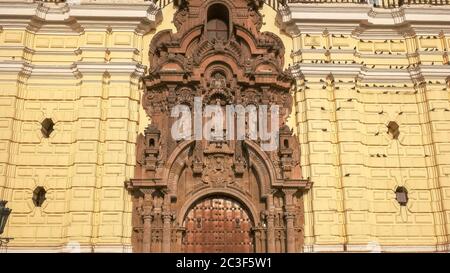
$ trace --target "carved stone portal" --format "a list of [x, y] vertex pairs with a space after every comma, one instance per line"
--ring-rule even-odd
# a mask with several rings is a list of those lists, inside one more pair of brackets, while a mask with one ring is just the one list
[[[293, 79], [288, 71], [283, 71], [285, 49], [280, 39], [274, 34], [260, 31], [262, 19], [259, 9], [262, 1], [240, 0], [183, 0], [174, 2], [179, 9], [173, 17], [178, 32], [163, 31], [155, 35], [151, 43], [149, 53], [151, 66], [144, 80], [146, 88], [142, 98], [143, 106], [153, 121], [137, 139], [135, 178], [126, 183], [133, 200], [132, 222], [133, 226], [132, 243], [134, 252], [301, 252], [303, 244], [303, 195], [312, 183], [302, 177], [300, 163], [299, 143], [285, 123], [292, 106], [291, 90]], [[188, 137], [178, 141], [172, 138], [171, 129], [176, 119], [171, 116], [172, 107], [182, 104], [194, 109], [194, 97], [202, 97], [202, 106], [212, 104], [224, 107], [231, 104], [256, 107], [278, 105], [280, 110], [278, 148], [272, 151], [263, 151], [261, 139], [228, 140], [223, 138], [211, 140], [195, 140]]]

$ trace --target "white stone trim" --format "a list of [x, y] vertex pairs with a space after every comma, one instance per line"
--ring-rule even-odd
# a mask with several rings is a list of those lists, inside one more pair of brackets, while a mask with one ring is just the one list
[[118, 245], [114, 246], [108, 245], [97, 245], [93, 247], [93, 252], [100, 253], [131, 253], [132, 251], [132, 246], [130, 245]]
[[344, 250], [344, 249], [343, 245], [319, 245], [315, 244], [317, 245], [312, 245], [307, 247], [310, 251], [311, 252], [343, 252]]
[[85, 245], [79, 246], [75, 244], [67, 244], [62, 246], [48, 246], [50, 247], [39, 246], [33, 247], [35, 246], [8, 246], [5, 250], [9, 253], [95, 253], [132, 253], [132, 246], [127, 244], [117, 244], [113, 245], [109, 244]]
[[[449, 252], [450, 244], [438, 246], [434, 245], [409, 245], [411, 246], [377, 245], [375, 248], [369, 244], [365, 245], [349, 245], [345, 246], [340, 244], [336, 245], [326, 245], [316, 244], [314, 245], [305, 245], [302, 252], [309, 253], [334, 252], [363, 252], [367, 253], [400, 252], [423, 252], [421, 253], [430, 252]], [[123, 244], [112, 245], [106, 244], [90, 245], [76, 246], [69, 244], [62, 246], [45, 247], [35, 246], [22, 247], [16, 246], [7, 248], [7, 253], [132, 253], [132, 246], [127, 244]]]
[[[369, 5], [345, 3], [332, 3], [328, 4], [324, 3], [317, 4], [289, 3], [288, 5], [280, 8], [278, 12], [278, 21], [282, 29], [292, 36], [296, 36], [302, 32], [322, 34], [324, 27], [326, 27], [330, 33], [351, 34], [357, 34], [356, 30], [367, 25], [386, 25], [401, 29], [403, 33], [406, 33], [414, 28], [414, 32], [428, 34], [432, 31], [438, 31], [442, 30], [446, 33], [450, 33], [450, 6], [437, 6], [427, 5], [425, 10], [422, 6], [415, 5], [411, 6], [404, 5], [398, 8], [389, 9], [381, 8], [376, 8]], [[384, 39], [388, 38], [385, 33], [371, 32], [356, 36]], [[329, 22], [326, 26], [322, 22]], [[440, 25], [435, 23], [440, 21]]]
[[381, 251], [384, 252], [435, 252], [437, 251], [437, 247], [435, 246], [381, 246]]
[[359, 74], [362, 69], [362, 65], [356, 64], [307, 64], [299, 63], [294, 65], [291, 71], [294, 75], [298, 75], [302, 74], [306, 76], [325, 76], [331, 73], [337, 75], [344, 75], [355, 76]]
[[296, 78], [300, 78], [303, 76], [312, 76], [325, 77], [330, 74], [342, 76], [357, 76], [361, 81], [382, 82], [387, 80], [392, 81], [410, 81], [418, 76], [424, 76], [428, 78], [445, 79], [450, 75], [450, 66], [446, 65], [419, 65], [415, 68], [410, 70], [406, 69], [398, 69], [376, 68], [372, 69], [359, 64], [310, 64], [298, 63], [293, 65], [291, 71]]
[[320, 245], [322, 244], [306, 245], [304, 247], [304, 252], [360, 252], [375, 253], [392, 252], [397, 253], [404, 252], [423, 252], [421, 253], [430, 252], [449, 252], [450, 244], [448, 245], [436, 246], [438, 245], [381, 245], [377, 244], [372, 246], [369, 242], [368, 244], [354, 245], [349, 244], [344, 247], [344, 245]]
[[[67, 33], [67, 25], [75, 32], [83, 33], [84, 29], [88, 29], [93, 30], [97, 29], [102, 30], [109, 26], [115, 28], [143, 34], [154, 28], [162, 19], [162, 13], [158, 6], [149, 0], [148, 2], [139, 3], [89, 4], [70, 5], [66, 2], [57, 4], [47, 2], [31, 3], [10, 3], [0, 2], [0, 24], [6, 29], [10, 28], [14, 29], [27, 27], [29, 31], [52, 34], [62, 34]], [[11, 21], [10, 17], [19, 14], [23, 17]], [[60, 24], [52, 25], [47, 24], [47, 22], [60, 22]], [[35, 18], [39, 20], [31, 20]]]
[[450, 65], [420, 65], [421, 74], [426, 77], [429, 78], [434, 78], [432, 77], [441, 78], [447, 78], [450, 74]]
[[111, 74], [128, 74], [135, 78], [139, 78], [145, 75], [145, 66], [137, 63], [128, 62], [124, 63], [111, 63], [107, 64], [103, 63], [89, 63], [85, 62], [75, 63], [71, 65], [60, 66], [52, 65], [36, 65], [27, 63], [22, 61], [20, 62], [0, 62], [0, 74], [20, 74], [28, 78], [31, 77], [35, 78], [38, 77], [47, 78], [51, 77], [55, 78], [60, 77], [69, 77], [79, 79], [85, 74], [98, 74], [107, 72]]
[[[35, 16], [39, 6], [41, 6], [40, 12], [47, 12], [53, 9], [58, 10], [67, 14], [66, 18], [71, 17], [80, 17], [100, 20], [100, 18], [108, 20], [108, 21], [121, 18], [125, 18], [132, 19], [129, 21], [134, 21], [138, 18], [145, 17], [155, 17], [160, 11], [156, 5], [152, 2], [143, 2], [138, 4], [122, 3], [87, 4], [76, 5], [70, 6], [66, 3], [59, 3], [57, 6], [52, 3], [44, 3], [46, 2], [36, 3], [0, 2], [0, 16], [11, 16], [19, 14], [22, 16]], [[54, 11], [46, 15], [50, 17], [41, 18], [48, 20], [61, 20], [60, 15]]]

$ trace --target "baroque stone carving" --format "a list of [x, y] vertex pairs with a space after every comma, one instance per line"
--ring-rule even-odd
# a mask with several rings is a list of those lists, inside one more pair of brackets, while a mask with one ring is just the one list
[[234, 176], [232, 172], [232, 167], [233, 161], [231, 157], [226, 155], [211, 155], [206, 158], [205, 163], [205, 168], [203, 174], [202, 181], [208, 184], [211, 184], [215, 186], [220, 186], [223, 184], [233, 183], [234, 179]]
[[[212, 252], [233, 250], [249, 252], [302, 252], [303, 232], [303, 194], [311, 185], [310, 181], [302, 178], [298, 140], [285, 123], [292, 107], [291, 89], [293, 79], [289, 71], [283, 70], [285, 50], [281, 40], [273, 33], [261, 32], [262, 17], [259, 11], [261, 1], [243, 0], [181, 0], [174, 2], [178, 8], [173, 20], [178, 32], [162, 31], [155, 35], [150, 45], [150, 67], [148, 75], [143, 79], [146, 88], [142, 100], [142, 105], [152, 121], [143, 134], [137, 137], [135, 177], [126, 184], [133, 198], [133, 251], [138, 252]], [[264, 139], [253, 139], [246, 135], [245, 139], [225, 138], [222, 133], [232, 134], [232, 128], [226, 128], [211, 139], [194, 139], [188, 136], [183, 139], [173, 139], [171, 129], [176, 120], [170, 113], [176, 105], [186, 105], [193, 110], [195, 97], [201, 98], [201, 108], [211, 104], [225, 109], [227, 105], [254, 106], [257, 110], [264, 106], [278, 106], [280, 110], [276, 150], [266, 150], [262, 148]], [[244, 249], [232, 246], [241, 242], [246, 242]]]

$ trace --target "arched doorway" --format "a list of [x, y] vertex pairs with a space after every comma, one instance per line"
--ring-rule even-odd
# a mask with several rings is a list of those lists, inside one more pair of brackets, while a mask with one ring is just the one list
[[226, 252], [249, 253], [254, 252], [254, 243], [251, 231], [253, 224], [249, 214], [248, 210], [237, 201], [231, 198], [223, 196], [210, 196], [196, 201], [188, 212], [183, 222], [185, 229], [183, 240], [182, 251], [190, 253], [221, 253]]

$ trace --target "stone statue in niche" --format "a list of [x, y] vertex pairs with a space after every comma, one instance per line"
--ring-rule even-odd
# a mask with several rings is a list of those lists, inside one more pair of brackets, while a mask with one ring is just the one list
[[222, 89], [226, 87], [226, 78], [220, 73], [215, 73], [212, 79], [211, 80], [211, 87], [215, 89]]
[[209, 87], [206, 96], [206, 102], [209, 104], [214, 104], [219, 106], [223, 106], [229, 103], [233, 100], [232, 89], [227, 86], [227, 79], [223, 74], [219, 72], [214, 72], [211, 76], [208, 83]]
[[182, 26], [187, 20], [188, 12], [188, 8], [187, 4], [183, 4], [178, 10], [176, 13], [175, 13], [173, 22], [178, 31], [180, 30]]
[[246, 25], [246, 27], [248, 27], [255, 33], [261, 29], [263, 23], [262, 18], [255, 9], [254, 7], [249, 6], [248, 11], [248, 21]]
[[246, 165], [244, 161], [241, 156], [238, 156], [234, 165], [234, 168], [236, 175], [242, 175], [244, 173]]
[[194, 174], [197, 175], [202, 173], [203, 169], [203, 163], [199, 158], [197, 155], [195, 155], [192, 164], [192, 169]]
[[161, 208], [163, 203], [163, 198], [157, 194], [155, 194], [153, 198], [153, 207], [156, 208]]

